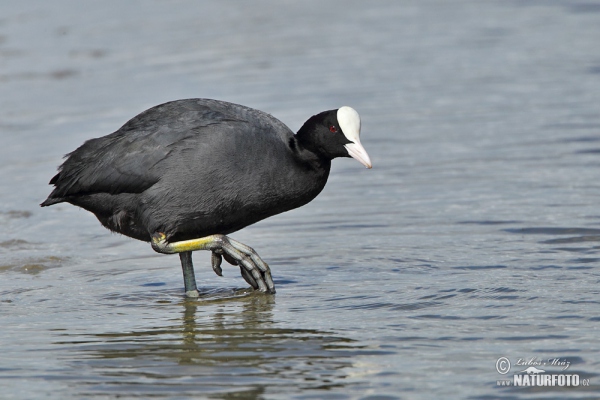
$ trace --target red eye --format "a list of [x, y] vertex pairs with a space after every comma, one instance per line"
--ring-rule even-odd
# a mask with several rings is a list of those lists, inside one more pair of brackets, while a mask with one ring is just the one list
[[337, 130], [338, 129], [334, 126], [330, 126], [329, 130], [331, 131], [329, 132], [335, 133]]

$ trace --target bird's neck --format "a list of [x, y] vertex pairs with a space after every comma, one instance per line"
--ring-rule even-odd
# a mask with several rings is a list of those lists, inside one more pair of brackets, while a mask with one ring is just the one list
[[318, 170], [324, 170], [329, 171], [331, 163], [330, 159], [322, 154], [322, 153], [311, 139], [311, 133], [302, 129], [288, 141], [288, 145], [297, 160], [311, 169]]
[[316, 141], [316, 132], [313, 124], [309, 124], [310, 120], [309, 120], [299, 129], [295, 136], [297, 140], [301, 147], [315, 152], [317, 150], [315, 145]]

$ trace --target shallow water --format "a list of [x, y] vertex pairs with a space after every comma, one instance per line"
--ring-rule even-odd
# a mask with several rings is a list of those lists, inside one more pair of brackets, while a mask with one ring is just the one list
[[[599, 297], [600, 227], [600, 112], [600, 3], [563, 1], [427, 2], [189, 2], [83, 2], [15, 2], [0, 5], [0, 227], [4, 233], [0, 241], [0, 387], [6, 399], [69, 398], [177, 398], [268, 399], [597, 398], [600, 391]], [[336, 160], [326, 189], [314, 202], [300, 209], [268, 219], [231, 236], [254, 247], [271, 266], [278, 291], [274, 297], [251, 293], [235, 268], [225, 268], [223, 279], [211, 272], [208, 253], [194, 254], [201, 299], [184, 300], [178, 257], [155, 254], [147, 244], [109, 233], [88, 213], [71, 206], [37, 207], [51, 189], [47, 184], [63, 156], [89, 138], [110, 133], [140, 111], [165, 101], [189, 97], [219, 98], [271, 112], [295, 130], [313, 113], [347, 104], [360, 111], [363, 121], [362, 140], [375, 165], [368, 171], [353, 160]], [[554, 374], [578, 374], [582, 382], [578, 387], [502, 387], [497, 384], [527, 368], [518, 359], [547, 362], [537, 367]], [[509, 375], [498, 374], [495, 363], [504, 356], [513, 364]], [[567, 369], [549, 363], [553, 359], [570, 363]]]

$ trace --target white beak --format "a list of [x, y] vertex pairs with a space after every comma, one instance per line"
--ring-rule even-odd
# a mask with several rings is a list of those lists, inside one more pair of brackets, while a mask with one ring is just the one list
[[352, 142], [344, 145], [350, 156], [358, 161], [366, 167], [370, 169], [372, 166], [370, 158], [366, 151], [359, 140], [361, 123], [360, 122], [360, 118], [357, 112], [350, 107], [345, 106], [338, 109], [337, 116], [338, 122], [344, 134], [348, 140]]
[[362, 164], [367, 168], [372, 168], [372, 166], [370, 158], [366, 151], [358, 139], [356, 139], [354, 143], [351, 143], [344, 145], [350, 156], [358, 161]]

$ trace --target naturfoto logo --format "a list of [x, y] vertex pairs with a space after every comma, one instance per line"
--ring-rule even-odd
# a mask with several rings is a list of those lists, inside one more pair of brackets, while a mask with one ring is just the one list
[[[514, 366], [520, 369], [514, 374], [512, 379], [497, 380], [497, 386], [504, 386], [526, 387], [539, 386], [550, 387], [554, 386], [565, 387], [589, 386], [589, 379], [580, 379], [579, 374], [575, 374], [563, 373], [571, 366], [571, 362], [566, 359], [555, 358], [542, 359], [535, 357], [529, 358], [519, 358], [514, 362]], [[507, 357], [500, 357], [496, 362], [496, 369], [499, 374], [504, 375], [509, 373], [513, 365]], [[559, 369], [555, 372], [547, 371], [551, 369]]]

